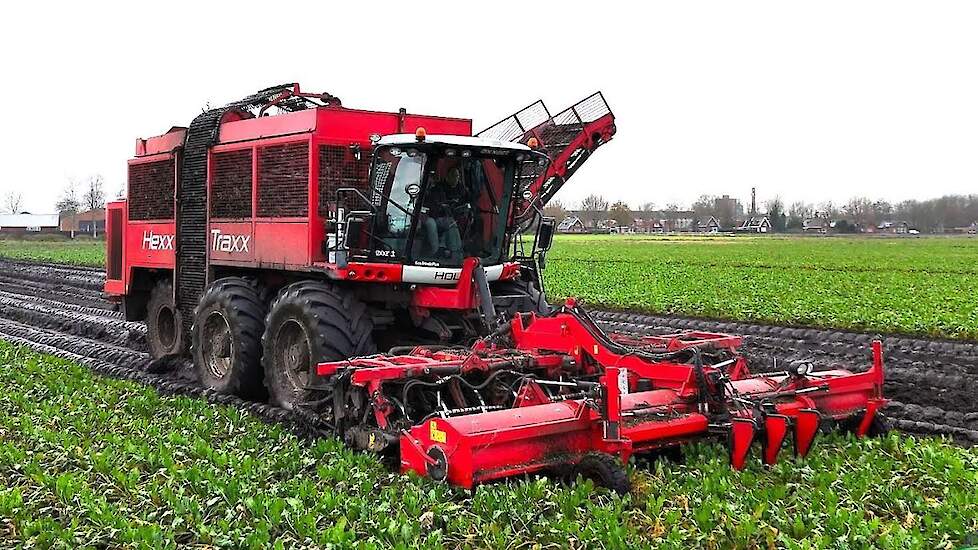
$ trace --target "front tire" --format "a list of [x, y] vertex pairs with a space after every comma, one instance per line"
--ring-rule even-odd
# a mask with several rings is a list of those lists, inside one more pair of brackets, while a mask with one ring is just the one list
[[606, 453], [598, 452], [590, 452], [585, 455], [576, 466], [575, 470], [577, 474], [621, 495], [629, 493], [631, 489], [631, 483], [624, 465], [618, 458]]
[[311, 399], [310, 383], [315, 380], [315, 367], [319, 362], [339, 360], [376, 353], [376, 348], [372, 335], [373, 323], [365, 305], [353, 295], [336, 286], [314, 281], [302, 281], [283, 288], [272, 304], [266, 322], [266, 329], [262, 339], [265, 383], [273, 403], [288, 410]]
[[174, 304], [172, 282], [164, 280], [156, 283], [150, 294], [146, 309], [147, 342], [151, 356], [155, 359], [160, 359], [167, 356], [182, 355], [185, 351], [185, 340], [181, 315]]
[[263, 331], [266, 309], [254, 284], [242, 278], [230, 277], [216, 280], [205, 290], [195, 311], [191, 349], [194, 362], [203, 385], [220, 393], [239, 395], [243, 397], [257, 397], [263, 393], [260, 360], [261, 352], [260, 339]]

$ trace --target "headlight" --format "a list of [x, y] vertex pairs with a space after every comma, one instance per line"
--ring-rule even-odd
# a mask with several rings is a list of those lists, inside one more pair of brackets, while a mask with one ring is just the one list
[[790, 373], [797, 376], [806, 376], [814, 370], [814, 366], [810, 362], [804, 361], [797, 361], [792, 363], [789, 369]]

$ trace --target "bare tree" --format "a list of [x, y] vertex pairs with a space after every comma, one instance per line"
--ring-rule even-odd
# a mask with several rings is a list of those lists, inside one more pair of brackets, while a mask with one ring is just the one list
[[72, 180], [64, 188], [60, 197], [55, 205], [58, 212], [61, 213], [76, 213], [80, 207], [81, 204], [78, 198], [78, 183]]
[[597, 222], [605, 217], [607, 213], [609, 205], [608, 201], [599, 195], [592, 194], [585, 198], [582, 202], [581, 206], [582, 216], [586, 219], [582, 220], [592, 228], [596, 226]]
[[805, 219], [812, 218], [814, 215], [813, 207], [809, 204], [802, 201], [797, 201], [792, 203], [788, 210], [787, 227], [791, 229], [799, 229], [803, 228]]
[[631, 226], [634, 222], [634, 217], [628, 204], [623, 201], [617, 201], [610, 208], [609, 214], [611, 219], [615, 220], [619, 227], [624, 227]]
[[551, 200], [543, 209], [543, 215], [549, 217], [553, 218], [559, 222], [568, 216], [568, 211], [563, 203], [558, 200]]
[[9, 191], [4, 198], [4, 206], [5, 210], [12, 214], [18, 214], [22, 209], [23, 197], [21, 192]]
[[61, 196], [56, 203], [56, 208], [61, 217], [69, 216], [71, 221], [70, 226], [71, 236], [74, 237], [76, 218], [77, 213], [80, 207], [80, 202], [78, 198], [78, 185], [76, 181], [70, 180], [63, 190]]
[[818, 204], [816, 208], [816, 215], [824, 217], [828, 219], [834, 219], [840, 217], [840, 211], [833, 201], [827, 200]]
[[655, 211], [656, 207], [655, 203], [651, 201], [647, 202], [646, 202], [641, 205], [641, 211], [644, 212], [651, 212]]
[[698, 197], [696, 201], [692, 204], [691, 208], [695, 213], [698, 218], [707, 218], [710, 216], [717, 216], [718, 212], [716, 206], [717, 202], [715, 196], [706, 194], [703, 194]]
[[787, 217], [784, 212], [784, 207], [783, 202], [779, 195], [765, 203], [768, 218], [771, 224], [773, 231], [784, 231], [786, 225]]
[[105, 207], [105, 195], [103, 187], [103, 179], [101, 175], [95, 175], [90, 177], [87, 183], [87, 188], [83, 196], [83, 202], [89, 211], [99, 209]]
[[671, 202], [666, 204], [662, 213], [665, 219], [665, 231], [676, 231], [679, 217], [680, 205], [674, 202]]

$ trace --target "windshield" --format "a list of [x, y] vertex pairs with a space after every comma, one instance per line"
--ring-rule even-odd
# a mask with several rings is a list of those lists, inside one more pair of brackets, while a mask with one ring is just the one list
[[376, 254], [380, 256], [395, 257], [403, 255], [409, 236], [413, 218], [415, 198], [419, 195], [423, 167], [426, 160], [426, 155], [414, 148], [403, 149], [392, 147], [379, 149], [375, 159], [373, 185], [373, 201], [379, 213], [374, 232], [379, 248]]
[[378, 149], [375, 163], [374, 180], [375, 203], [378, 207], [378, 221], [375, 233], [380, 248], [375, 254], [380, 257], [399, 258], [422, 265], [459, 266], [465, 257], [478, 256], [487, 265], [501, 263], [506, 244], [506, 224], [509, 214], [516, 162], [509, 151], [456, 149], [448, 148], [423, 152], [416, 148], [387, 147]]

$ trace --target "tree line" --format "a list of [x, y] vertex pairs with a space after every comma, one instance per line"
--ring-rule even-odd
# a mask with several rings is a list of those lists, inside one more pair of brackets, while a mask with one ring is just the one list
[[[103, 208], [106, 203], [106, 194], [104, 188], [104, 181], [102, 175], [96, 174], [83, 181], [70, 180], [56, 200], [54, 206], [57, 213], [74, 213]], [[9, 214], [17, 214], [24, 213], [24, 202], [23, 193], [19, 191], [9, 191], [4, 193], [0, 207], [0, 213]]]
[[593, 194], [582, 200], [576, 209], [558, 200], [551, 201], [544, 210], [544, 214], [561, 220], [575, 212], [588, 227], [595, 227], [599, 221], [610, 219], [623, 226], [630, 225], [645, 212], [657, 212], [664, 216], [675, 216], [677, 212], [690, 211], [698, 218], [716, 217], [722, 227], [733, 227], [739, 219], [752, 215], [767, 215], [774, 231], [801, 230], [806, 220], [821, 218], [835, 223], [837, 229], [843, 231], [878, 226], [885, 222], [903, 222], [923, 232], [941, 232], [961, 227], [967, 227], [978, 222], [978, 195], [946, 195], [938, 198], [895, 202], [865, 197], [854, 197], [840, 204], [830, 200], [817, 203], [796, 201], [788, 205], [778, 196], [763, 202], [759, 212], [746, 212], [739, 200], [724, 200], [714, 195], [701, 195], [688, 208], [675, 203], [664, 204], [660, 209], [652, 202], [643, 203], [635, 208], [623, 201], [610, 202], [601, 195]]
[[72, 180], [66, 185], [55, 204], [56, 209], [58, 213], [74, 213], [104, 208], [106, 201], [106, 195], [104, 189], [104, 182], [101, 175], [97, 174], [82, 182]]

